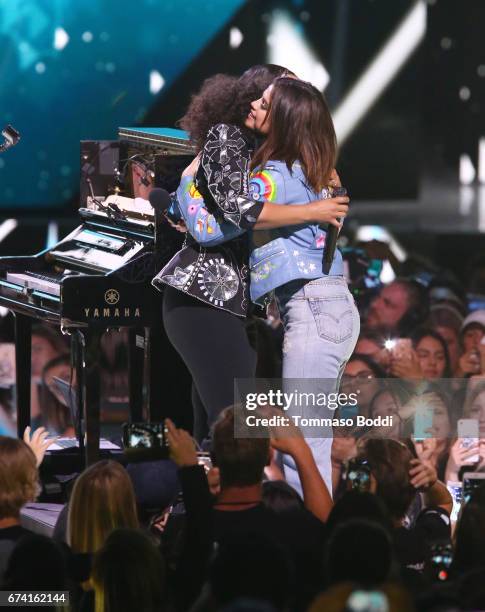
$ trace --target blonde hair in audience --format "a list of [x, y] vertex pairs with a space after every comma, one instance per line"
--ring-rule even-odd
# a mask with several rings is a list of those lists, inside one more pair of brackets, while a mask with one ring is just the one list
[[108, 535], [114, 530], [121, 527], [137, 529], [139, 525], [137, 515], [135, 495], [129, 475], [121, 465], [113, 461], [103, 460], [89, 467], [80, 475], [75, 483], [69, 503], [67, 535], [69, 544], [75, 553], [93, 553], [100, 549]]
[[19, 518], [21, 507], [27, 503], [35, 500], [40, 491], [36, 458], [30, 447], [21, 440], [14, 438], [0, 436], [0, 519], [9, 518]]

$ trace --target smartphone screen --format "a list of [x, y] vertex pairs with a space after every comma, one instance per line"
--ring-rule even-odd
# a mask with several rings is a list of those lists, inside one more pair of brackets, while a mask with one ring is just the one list
[[414, 440], [419, 441], [432, 437], [432, 433], [430, 431], [432, 427], [433, 423], [434, 410], [432, 406], [428, 406], [424, 404], [418, 406], [414, 415]]
[[461, 482], [449, 481], [447, 483], [447, 488], [451, 495], [453, 500], [453, 505], [451, 514], [450, 518], [452, 522], [456, 522], [461, 508], [462, 498], [463, 492], [462, 488], [463, 486]]
[[[458, 437], [461, 441], [462, 448], [469, 448], [473, 446], [478, 446], [479, 440], [479, 424], [478, 419], [459, 419], [457, 426]], [[477, 451], [477, 454], [467, 459], [465, 463], [472, 464], [477, 463], [480, 457]]]
[[466, 504], [469, 501], [472, 495], [476, 490], [485, 486], [485, 473], [475, 472], [466, 472], [463, 476], [463, 500]]
[[123, 443], [125, 448], [134, 449], [146, 449], [161, 448], [165, 446], [165, 438], [164, 423], [132, 423], [123, 425]]
[[364, 460], [354, 459], [349, 462], [347, 470], [347, 488], [350, 490], [356, 490], [360, 492], [366, 492], [370, 491], [371, 479], [371, 472], [370, 467]]
[[412, 348], [412, 341], [408, 338], [399, 338], [395, 340], [395, 343], [392, 349], [393, 358], [398, 360], [405, 358], [410, 355]]

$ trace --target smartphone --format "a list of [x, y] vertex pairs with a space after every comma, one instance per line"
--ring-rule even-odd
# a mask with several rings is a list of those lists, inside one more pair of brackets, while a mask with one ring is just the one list
[[453, 550], [451, 542], [439, 542], [431, 545], [430, 565], [435, 579], [442, 581], [448, 580], [450, 567], [453, 560]]
[[402, 359], [410, 354], [412, 349], [412, 343], [411, 339], [407, 338], [397, 338], [391, 350], [394, 359], [398, 360]]
[[210, 454], [206, 452], [198, 452], [197, 454], [198, 460], [198, 464], [204, 466], [206, 473], [212, 468], [212, 462]]
[[153, 423], [146, 422], [142, 423], [125, 423], [123, 426], [123, 444], [125, 451], [128, 455], [135, 456], [138, 454], [141, 458], [163, 458], [168, 456], [168, 444], [166, 438], [166, 430], [163, 423]]
[[348, 462], [347, 473], [346, 472], [347, 490], [356, 490], [360, 492], [370, 492], [371, 476], [370, 464], [364, 459], [353, 459]]
[[461, 482], [452, 481], [448, 481], [446, 486], [452, 497], [453, 501], [453, 505], [451, 514], [450, 519], [452, 522], [456, 522], [458, 518], [461, 507], [463, 491], [463, 486]]
[[[457, 432], [458, 436], [461, 440], [461, 448], [469, 448], [473, 446], [478, 446], [479, 438], [479, 423], [478, 419], [459, 419], [457, 425]], [[478, 451], [477, 454], [466, 460], [467, 465], [477, 463], [480, 459]]]
[[463, 502], [466, 503], [469, 501], [473, 493], [478, 489], [484, 487], [485, 483], [485, 473], [481, 472], [465, 472], [463, 476]]
[[417, 441], [422, 441], [433, 436], [430, 431], [433, 425], [434, 408], [425, 404], [422, 404], [417, 406], [414, 416], [414, 439]]

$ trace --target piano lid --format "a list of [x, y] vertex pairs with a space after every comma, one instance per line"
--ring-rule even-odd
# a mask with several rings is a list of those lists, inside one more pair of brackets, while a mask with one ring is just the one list
[[143, 144], [163, 149], [167, 155], [196, 155], [195, 147], [190, 142], [188, 135], [185, 131], [171, 128], [143, 127], [120, 127], [118, 131], [119, 140], [134, 144]]

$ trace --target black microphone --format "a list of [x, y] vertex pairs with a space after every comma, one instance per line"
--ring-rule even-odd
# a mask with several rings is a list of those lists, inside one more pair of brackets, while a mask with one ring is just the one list
[[170, 193], [166, 190], [162, 188], [153, 188], [149, 195], [149, 201], [157, 216], [164, 215], [174, 223], [178, 223], [181, 218], [172, 200]]
[[[339, 231], [339, 229], [334, 225], [329, 224], [326, 231], [326, 236], [322, 258], [322, 270], [324, 274], [328, 274], [332, 265], [335, 253]], [[332, 191], [332, 197], [347, 196], [347, 190], [343, 187], [335, 187]]]
[[16, 145], [20, 139], [20, 133], [14, 128], [10, 125], [7, 125], [2, 131], [1, 133], [5, 141], [0, 145], [0, 153]]

